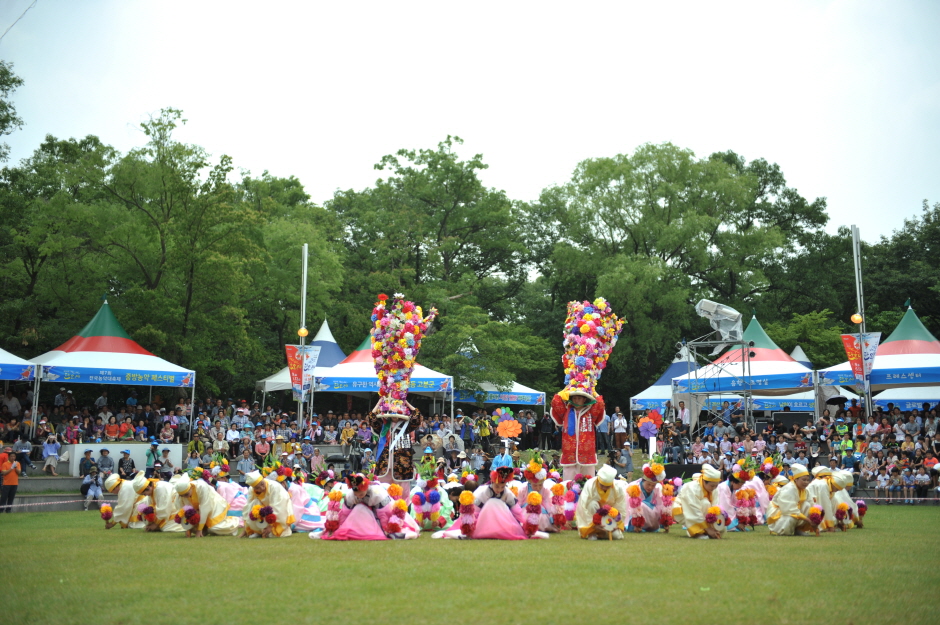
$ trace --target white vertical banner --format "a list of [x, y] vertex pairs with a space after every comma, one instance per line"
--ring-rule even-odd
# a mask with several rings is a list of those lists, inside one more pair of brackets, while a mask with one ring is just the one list
[[320, 346], [311, 345], [302, 347], [303, 352], [302, 356], [303, 362], [303, 395], [305, 398], [310, 391], [313, 380], [315, 370], [321, 350]]
[[867, 395], [870, 389], [870, 378], [873, 364], [881, 338], [881, 332], [875, 332], [871, 333], [865, 333], [861, 335], [861, 347], [864, 377], [864, 387]]

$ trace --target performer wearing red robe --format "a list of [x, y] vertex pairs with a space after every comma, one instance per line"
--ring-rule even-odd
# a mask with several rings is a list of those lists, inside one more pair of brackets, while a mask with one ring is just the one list
[[553, 397], [551, 405], [551, 418], [562, 430], [562, 446], [561, 465], [563, 469], [563, 480], [568, 481], [573, 480], [578, 473], [594, 477], [597, 461], [595, 435], [595, 427], [604, 419], [605, 409], [603, 398], [599, 396], [595, 399], [585, 394], [574, 392], [568, 393], [567, 401], [562, 397], [563, 391]]

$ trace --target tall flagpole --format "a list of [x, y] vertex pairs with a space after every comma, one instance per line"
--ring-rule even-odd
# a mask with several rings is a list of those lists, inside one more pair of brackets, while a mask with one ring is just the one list
[[[857, 300], [857, 312], [861, 319], [859, 326], [859, 347], [864, 350], [864, 336], [866, 332], [866, 320], [863, 287], [863, 277], [861, 261], [861, 241], [858, 226], [852, 225], [851, 229]], [[870, 384], [870, 372], [867, 368], [863, 356], [862, 363], [864, 378], [863, 382], [865, 397], [865, 410], [867, 418], [872, 416], [872, 400]]]
[[304, 244], [302, 248], [302, 293], [300, 305], [300, 329], [297, 331], [300, 338], [300, 344], [302, 357], [301, 362], [301, 390], [298, 405], [298, 423], [300, 431], [303, 431], [304, 425], [303, 409], [305, 400], [304, 389], [304, 380], [306, 356], [305, 343], [305, 339], [308, 333], [305, 325], [306, 319], [306, 305], [307, 285], [308, 263], [308, 244]]

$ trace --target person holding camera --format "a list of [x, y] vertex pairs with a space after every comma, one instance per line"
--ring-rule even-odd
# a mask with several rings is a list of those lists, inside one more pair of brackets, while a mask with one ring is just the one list
[[100, 508], [103, 497], [102, 488], [102, 480], [99, 474], [98, 467], [93, 465], [83, 480], [81, 488], [81, 494], [85, 496], [84, 505], [84, 510], [88, 512], [89, 504], [93, 500]]

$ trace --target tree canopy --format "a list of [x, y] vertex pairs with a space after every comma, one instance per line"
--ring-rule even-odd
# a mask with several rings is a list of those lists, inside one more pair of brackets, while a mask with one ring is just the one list
[[[693, 312], [694, 302], [706, 297], [759, 316], [769, 334], [784, 350], [800, 344], [818, 367], [843, 360], [838, 334], [852, 330], [848, 317], [856, 310], [848, 230], [827, 233], [826, 198], [806, 199], [788, 184], [779, 166], [761, 158], [750, 161], [730, 150], [702, 158], [674, 144], [641, 145], [631, 153], [588, 159], [578, 164], [568, 182], [547, 186], [535, 201], [514, 200], [482, 183], [479, 173], [487, 168], [483, 155], [459, 158], [460, 138], [448, 136], [433, 148], [404, 149], [377, 159], [378, 180], [369, 188], [340, 190], [322, 206], [313, 203], [298, 178], [235, 172], [233, 159], [175, 139], [183, 112], [168, 107], [142, 124], [142, 145], [123, 154], [92, 136], [64, 139], [48, 136], [30, 157], [0, 170], [0, 347], [30, 358], [67, 340], [94, 314], [104, 293], [132, 337], [153, 353], [195, 370], [202, 393], [249, 393], [255, 381], [283, 367], [283, 344], [293, 342], [299, 322], [300, 246], [310, 244], [308, 327], [328, 318], [340, 346], [350, 352], [367, 334], [376, 293], [400, 291], [427, 308], [437, 306], [442, 313], [422, 347], [421, 363], [454, 375], [460, 388], [478, 392], [485, 382], [505, 389], [515, 380], [549, 394], [561, 387], [561, 341], [567, 301], [604, 296], [627, 323], [598, 389], [621, 406], [660, 375], [672, 359], [677, 341], [706, 333], [709, 326]], [[937, 334], [940, 317], [940, 204], [924, 203], [922, 214], [863, 250], [870, 329], [890, 332], [910, 297], [926, 325]], [[20, 82], [8, 64], [0, 64], [0, 136], [22, 124], [8, 100]]]

